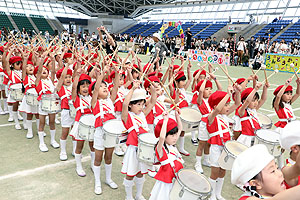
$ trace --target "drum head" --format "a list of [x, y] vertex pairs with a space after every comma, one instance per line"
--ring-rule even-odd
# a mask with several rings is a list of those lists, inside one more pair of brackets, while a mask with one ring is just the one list
[[247, 146], [236, 141], [227, 141], [225, 144], [225, 148], [232, 154], [236, 156], [237, 156], [248, 148]]
[[272, 123], [271, 119], [267, 116], [261, 113], [257, 113], [258, 118], [261, 123], [264, 124], [271, 124]]
[[257, 130], [256, 133], [257, 137], [258, 137], [266, 141], [272, 142], [275, 143], [279, 143], [280, 135], [280, 134], [274, 131], [265, 129], [259, 129], [261, 130]]
[[156, 144], [158, 142], [158, 138], [155, 137], [153, 133], [144, 133], [142, 134], [141, 134], [138, 136], [139, 140], [143, 141], [145, 143]]
[[111, 133], [117, 135], [119, 135], [126, 130], [122, 121], [120, 120], [116, 120], [112, 119], [114, 120], [110, 120], [104, 123], [103, 128], [106, 132]]
[[50, 99], [59, 99], [60, 100], [59, 96], [56, 94], [45, 94], [43, 95], [42, 96], [42, 100], [43, 98]]
[[194, 192], [199, 193], [205, 194], [211, 192], [211, 186], [207, 178], [203, 175], [196, 172], [195, 170], [191, 169], [181, 169], [178, 173], [178, 177], [181, 183], [186, 187]]
[[186, 121], [193, 122], [198, 122], [200, 121], [202, 116], [200, 112], [195, 109], [186, 107], [181, 109], [181, 113], [180, 117]]
[[36, 89], [35, 88], [31, 88], [27, 90], [27, 93], [37, 95]]
[[79, 120], [82, 124], [90, 126], [95, 126], [95, 116], [91, 114], [87, 114], [82, 116], [81, 116], [80, 120]]
[[12, 89], [22, 89], [22, 84], [18, 83], [19, 84], [14, 84], [9, 87]]

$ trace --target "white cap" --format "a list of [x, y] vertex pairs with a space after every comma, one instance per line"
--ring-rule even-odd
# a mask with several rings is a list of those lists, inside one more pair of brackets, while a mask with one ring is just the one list
[[155, 33], [154, 32], [153, 37], [155, 37], [161, 41], [161, 37], [159, 33]]
[[135, 89], [133, 93], [130, 101], [132, 101], [146, 99], [146, 91], [144, 89], [138, 88], [139, 89]]
[[289, 123], [288, 123], [282, 131], [280, 135], [280, 143], [281, 147], [285, 149], [286, 150], [290, 150], [290, 148], [294, 145], [300, 145], [300, 130], [297, 129], [300, 127], [300, 121], [293, 121]]
[[268, 151], [267, 147], [265, 145], [261, 144], [257, 144], [247, 149], [238, 155], [233, 164], [231, 175], [231, 182], [235, 185], [240, 184], [244, 185], [263, 170], [274, 158]]
[[131, 63], [130, 59], [128, 57], [125, 62], [125, 64]]

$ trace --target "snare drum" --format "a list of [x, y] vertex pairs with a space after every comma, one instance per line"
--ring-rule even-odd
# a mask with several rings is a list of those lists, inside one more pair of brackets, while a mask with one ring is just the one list
[[58, 95], [56, 94], [44, 94], [43, 96], [42, 94], [41, 106], [41, 110], [45, 112], [52, 113], [56, 113], [61, 111], [61, 101]]
[[121, 120], [113, 119], [104, 123], [103, 128], [103, 132], [104, 132], [103, 136], [104, 142], [104, 147], [106, 148], [110, 148], [115, 147], [118, 143], [119, 145], [120, 141], [124, 142], [124, 139], [126, 142], [127, 136], [127, 135], [125, 136], [126, 138], [124, 138], [124, 132], [125, 134], [127, 130], [126, 129], [124, 126], [123, 122]]
[[224, 146], [224, 148], [218, 161], [219, 164], [222, 169], [231, 170], [232, 168], [233, 163], [236, 157], [241, 153], [248, 148], [247, 146], [237, 141], [233, 141], [227, 141]]
[[138, 149], [137, 156], [138, 160], [149, 164], [154, 164], [155, 162], [155, 150], [154, 148], [157, 142], [158, 142], [158, 138], [155, 137], [153, 133], [143, 133], [138, 136]]
[[188, 132], [195, 131], [193, 130], [198, 130], [199, 125], [202, 117], [201, 113], [197, 110], [192, 108], [186, 107], [185, 107], [181, 109], [181, 112], [180, 117], [182, 122], [183, 130], [183, 131]]
[[280, 138], [280, 134], [272, 130], [261, 129], [256, 131], [256, 135], [255, 139], [254, 144], [264, 144], [268, 149], [270, 154], [271, 154], [275, 157], [277, 157], [281, 155], [281, 147], [279, 142]]
[[38, 95], [35, 89], [33, 88], [30, 89], [28, 89], [26, 93], [26, 103], [29, 105], [34, 106], [38, 106], [38, 99], [37, 101]]
[[77, 112], [73, 104], [73, 102], [71, 99], [69, 102], [68, 100], [69, 109], [70, 117], [75, 119], [76, 113]]
[[24, 94], [22, 92], [22, 84], [14, 84], [10, 86], [10, 95], [12, 98], [13, 99], [17, 101], [22, 101], [22, 100], [24, 96]]
[[210, 184], [207, 178], [203, 175], [199, 173], [192, 169], [180, 169], [177, 175], [177, 178], [170, 193], [170, 200], [203, 200], [208, 199], [211, 193], [212, 189]]
[[92, 114], [88, 114], [81, 116], [81, 117], [79, 121], [79, 125], [78, 132], [79, 137], [83, 139], [84, 140], [88, 141], [92, 141], [94, 140], [95, 124], [95, 116]]
[[4, 79], [4, 74], [3, 73], [4, 72], [0, 73], [0, 85], [3, 85]]
[[271, 129], [272, 125], [272, 120], [267, 116], [261, 113], [257, 113], [259, 121], [261, 124], [263, 129]]

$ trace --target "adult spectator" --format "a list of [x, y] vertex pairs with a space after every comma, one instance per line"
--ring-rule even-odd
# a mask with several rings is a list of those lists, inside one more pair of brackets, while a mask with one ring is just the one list
[[210, 37], [206, 38], [206, 39], [204, 43], [204, 47], [206, 51], [211, 45], [211, 37]]
[[[102, 45], [105, 49], [107, 54], [111, 54], [115, 51], [116, 47], [116, 44], [113, 37], [108, 32], [105, 28], [104, 26], [100, 26], [102, 27], [98, 27], [97, 29], [99, 33], [100, 38]], [[106, 39], [104, 39], [102, 35], [102, 30], [105, 33], [106, 37]]]
[[211, 46], [212, 45], [214, 50], [217, 50], [218, 44], [217, 39], [216, 41], [216, 37], [215, 36], [211, 42]]
[[190, 28], [188, 28], [186, 32], [186, 37], [187, 47], [186, 45], [187, 49], [189, 49], [191, 48], [192, 31], [191, 33]]
[[261, 54], [259, 53], [261, 52], [258, 52], [254, 59], [253, 68], [254, 69], [256, 70], [260, 68], [262, 63], [263, 63], [263, 58]]
[[255, 40], [253, 36], [252, 36], [250, 40], [248, 45], [250, 57], [252, 60], [254, 58], [254, 54], [255, 44]]
[[156, 59], [157, 55], [158, 55], [160, 59], [159, 61], [159, 65], [161, 65], [163, 61], [164, 54], [165, 53], [163, 52], [168, 53], [168, 49], [167, 47], [162, 41], [161, 37], [159, 33], [154, 33], [152, 39], [153, 37], [153, 39], [155, 43], [155, 48], [154, 46], [155, 50], [154, 59]]
[[237, 43], [237, 47], [238, 59], [238, 64], [239, 66], [242, 62], [242, 58], [244, 53], [245, 53], [246, 49], [246, 44], [244, 40], [244, 37], [241, 37], [240, 41]]

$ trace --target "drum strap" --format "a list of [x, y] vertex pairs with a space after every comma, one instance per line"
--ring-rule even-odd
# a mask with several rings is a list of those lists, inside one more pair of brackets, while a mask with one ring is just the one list
[[114, 101], [117, 102], [119, 101], [123, 103], [124, 99], [124, 94], [123, 93], [119, 91], [118, 94], [118, 98]]
[[129, 133], [133, 130], [135, 130], [138, 134], [139, 132], [139, 127], [137, 123], [137, 120], [139, 120], [142, 128], [146, 130], [147, 132], [148, 130], [148, 128], [147, 127], [143, 127], [144, 122], [143, 121], [145, 120], [141, 119], [137, 119], [137, 117], [133, 116], [133, 114], [129, 112], [127, 113], [130, 115], [133, 125], [133, 126], [128, 129], [128, 133]]
[[8, 79], [9, 79], [8, 75], [6, 73], [2, 72], [0, 72], [0, 75], [2, 75]]

